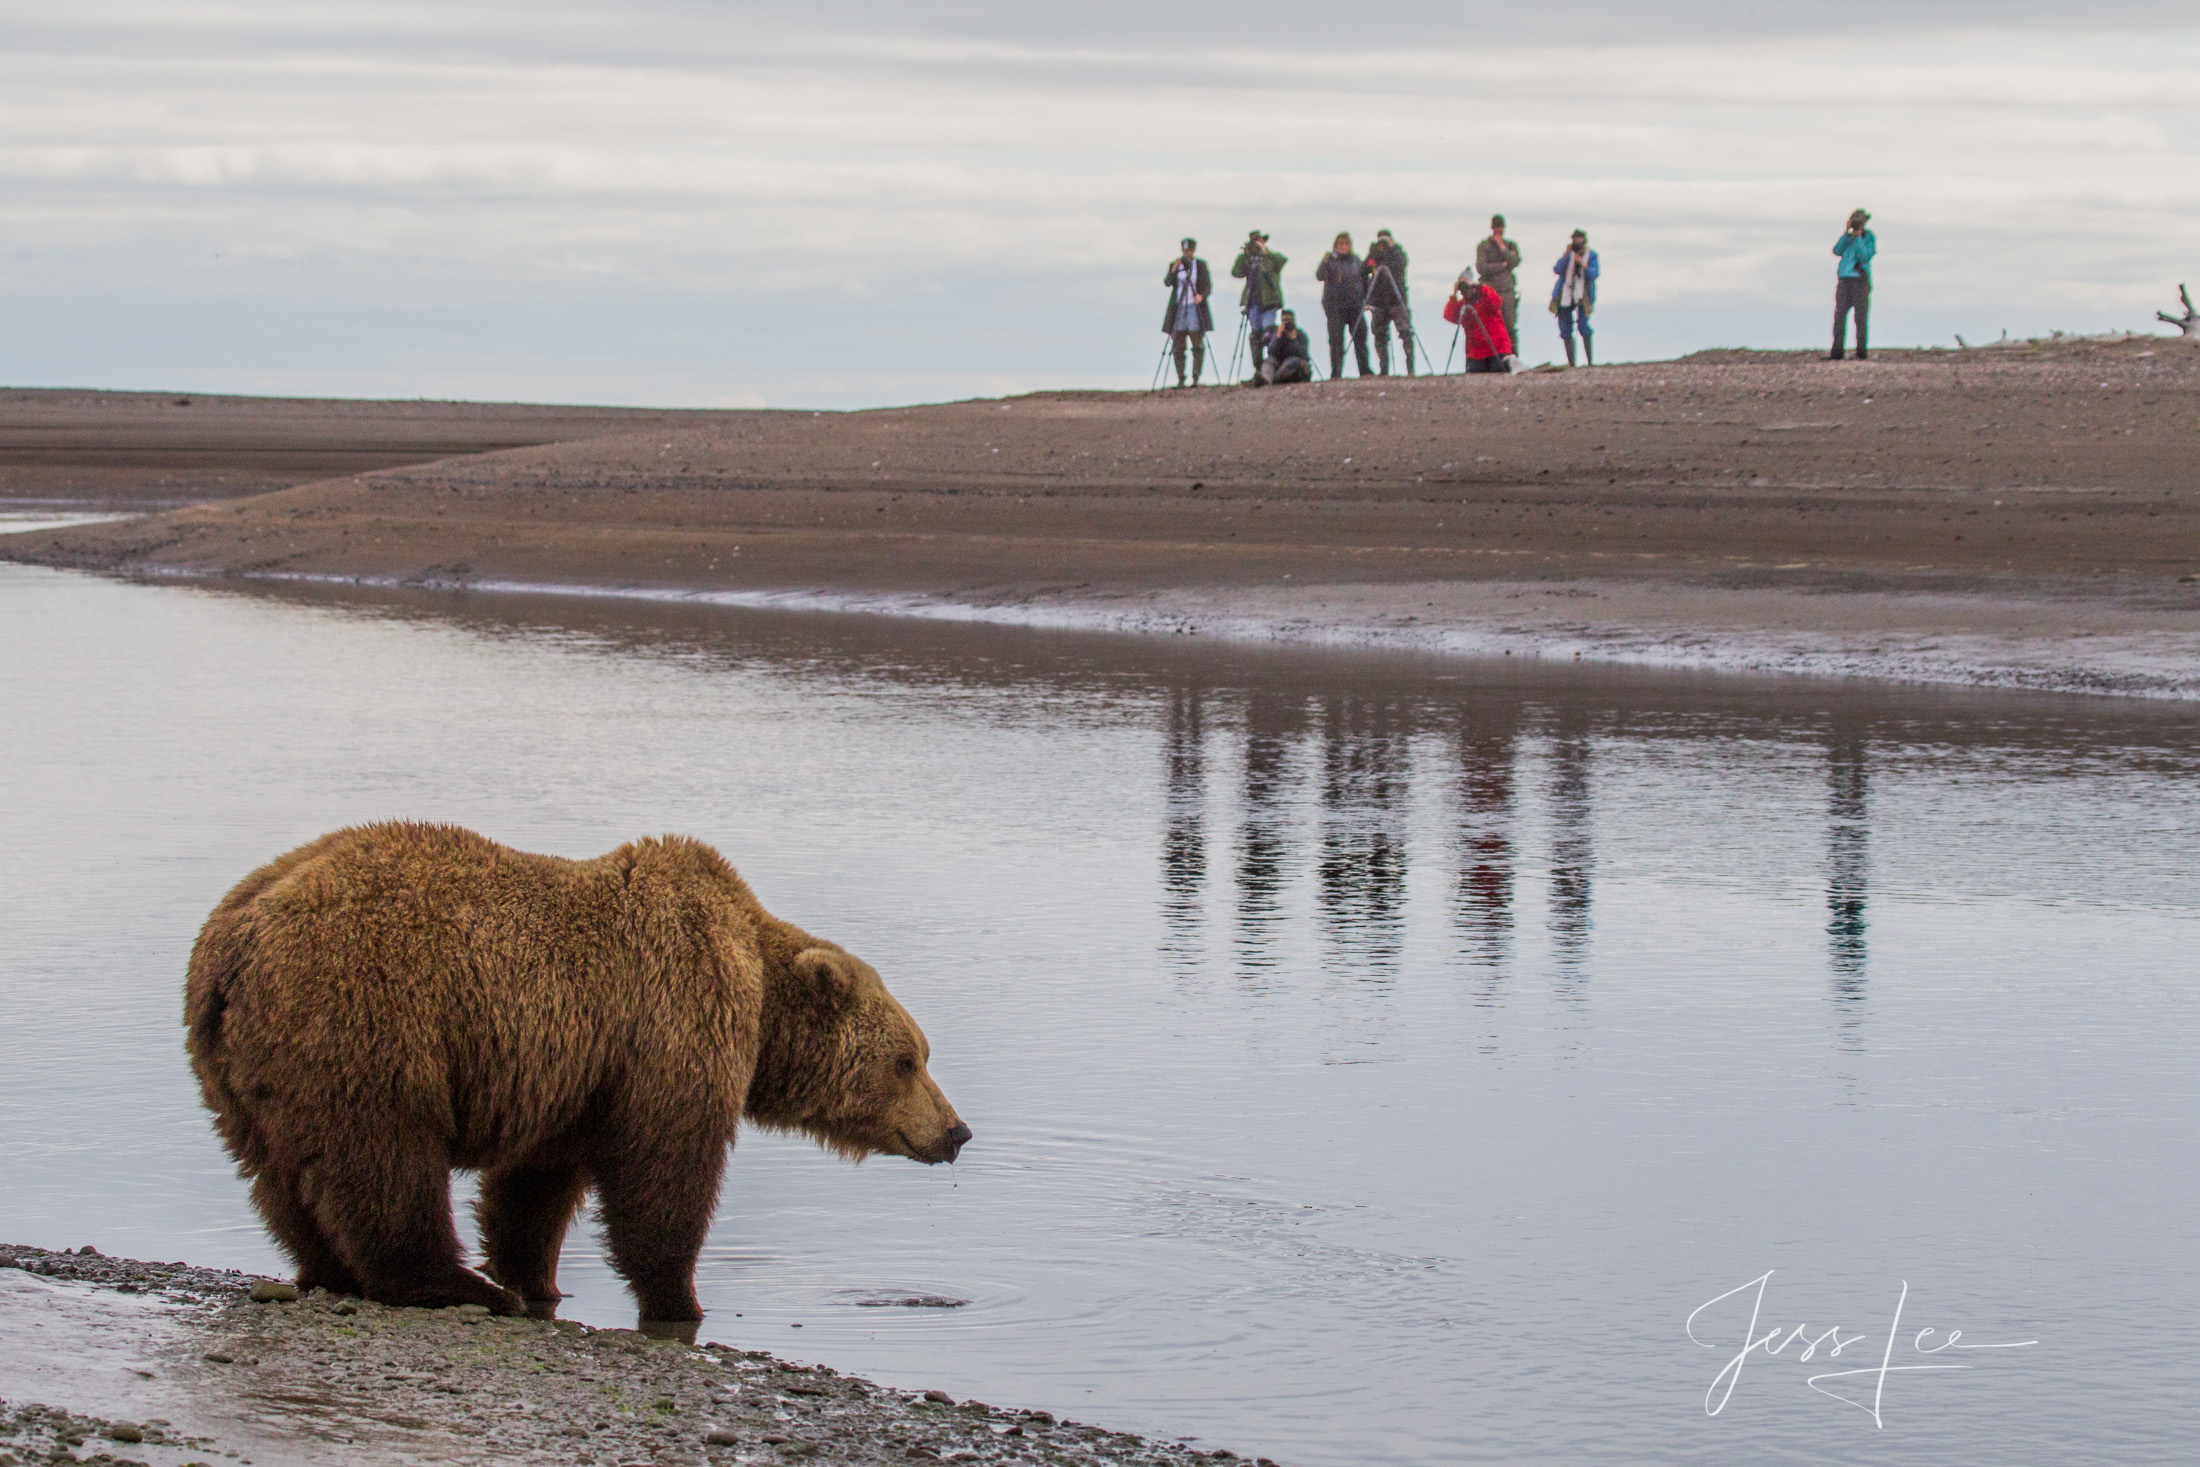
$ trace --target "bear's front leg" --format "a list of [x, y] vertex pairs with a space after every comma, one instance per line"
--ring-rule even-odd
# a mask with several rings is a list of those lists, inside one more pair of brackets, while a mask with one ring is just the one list
[[596, 1187], [604, 1222], [606, 1251], [614, 1268], [629, 1284], [638, 1301], [641, 1326], [692, 1326], [704, 1317], [694, 1289], [694, 1271], [714, 1211], [727, 1148], [719, 1138], [676, 1138], [659, 1136], [608, 1145], [596, 1171]]

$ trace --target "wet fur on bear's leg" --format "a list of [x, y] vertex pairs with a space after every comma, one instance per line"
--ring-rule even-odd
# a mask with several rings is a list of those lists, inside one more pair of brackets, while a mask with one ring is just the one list
[[312, 1201], [325, 1232], [363, 1281], [365, 1298], [389, 1306], [439, 1308], [478, 1303], [496, 1314], [524, 1314], [523, 1299], [465, 1266], [449, 1203], [449, 1159], [438, 1150], [388, 1137], [376, 1152], [363, 1149], [346, 1161], [325, 1162], [316, 1169]]
[[534, 1161], [491, 1171], [484, 1176], [475, 1211], [481, 1236], [486, 1273], [500, 1285], [518, 1294], [531, 1307], [552, 1304], [564, 1297], [557, 1283], [557, 1268], [564, 1236], [590, 1185], [589, 1173], [579, 1161], [567, 1159]]
[[637, 1297], [640, 1319], [646, 1324], [693, 1322], [704, 1318], [693, 1284], [696, 1264], [708, 1233], [731, 1138], [680, 1138], [648, 1133], [639, 1124], [629, 1129], [629, 1140], [610, 1147], [598, 1173], [597, 1186], [607, 1256]]
[[251, 1199], [278, 1243], [297, 1265], [296, 1282], [301, 1289], [319, 1289], [356, 1297], [364, 1295], [364, 1285], [354, 1271], [339, 1256], [302, 1199], [297, 1174], [286, 1170], [261, 1172], [254, 1180]]

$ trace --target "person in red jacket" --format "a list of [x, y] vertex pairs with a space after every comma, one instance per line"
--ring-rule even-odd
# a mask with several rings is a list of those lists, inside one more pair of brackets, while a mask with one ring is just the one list
[[1461, 326], [1466, 346], [1466, 371], [1477, 373], [1510, 373], [1514, 346], [1505, 324], [1503, 298], [1490, 286], [1476, 281], [1471, 267], [1460, 274], [1444, 314]]

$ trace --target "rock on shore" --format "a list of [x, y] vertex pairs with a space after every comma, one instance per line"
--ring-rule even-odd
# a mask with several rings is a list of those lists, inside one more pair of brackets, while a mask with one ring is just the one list
[[719, 1344], [695, 1346], [571, 1322], [492, 1318], [479, 1309], [399, 1310], [315, 1291], [287, 1301], [288, 1289], [243, 1274], [101, 1256], [97, 1253], [0, 1245], [0, 1467], [69, 1461], [185, 1467], [193, 1463], [350, 1463], [732, 1464], [917, 1462], [1186, 1464], [1232, 1457], [975, 1401], [955, 1402], [939, 1391], [909, 1392]]

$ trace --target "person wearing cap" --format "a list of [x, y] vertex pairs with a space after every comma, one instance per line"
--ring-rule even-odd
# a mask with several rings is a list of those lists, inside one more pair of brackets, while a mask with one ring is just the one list
[[1297, 326], [1294, 312], [1285, 308], [1279, 312], [1276, 329], [1268, 339], [1262, 360], [1251, 385], [1256, 386], [1312, 381], [1310, 341], [1306, 333]]
[[1323, 287], [1323, 307], [1327, 319], [1332, 381], [1343, 377], [1345, 335], [1350, 332], [1360, 377], [1372, 376], [1367, 347], [1367, 328], [1364, 314], [1367, 300], [1367, 271], [1364, 263], [1356, 253], [1350, 235], [1340, 232], [1316, 269], [1316, 277]]
[[1876, 252], [1876, 238], [1868, 226], [1871, 215], [1861, 207], [1853, 211], [1843, 234], [1831, 250], [1839, 259], [1832, 347], [1828, 360], [1838, 361], [1844, 358], [1847, 317], [1853, 310], [1856, 328], [1856, 360], [1868, 360], [1868, 320], [1871, 282], [1870, 267]]
[[1393, 326], [1397, 328], [1408, 376], [1415, 375], [1414, 339], [1406, 288], [1407, 252], [1397, 244], [1390, 229], [1379, 230], [1366, 258], [1367, 287], [1365, 296], [1373, 325], [1375, 353], [1380, 376], [1390, 375], [1389, 341]]
[[1211, 275], [1207, 263], [1196, 256], [1197, 240], [1186, 236], [1181, 242], [1181, 255], [1169, 265], [1163, 282], [1171, 289], [1162, 330], [1170, 339], [1177, 386], [1185, 386], [1187, 342], [1191, 352], [1191, 384], [1198, 385], [1203, 365], [1205, 336], [1212, 330], [1212, 317], [1208, 302], [1211, 291]]
[[1232, 268], [1231, 276], [1247, 281], [1241, 297], [1241, 310], [1247, 321], [1251, 358], [1257, 375], [1270, 336], [1276, 326], [1283, 303], [1282, 273], [1288, 258], [1267, 248], [1268, 234], [1255, 229], [1250, 233]]
[[1466, 348], [1465, 370], [1470, 373], [1510, 373], [1514, 344], [1504, 321], [1503, 297], [1485, 281], [1478, 282], [1471, 267], [1460, 272], [1445, 314], [1460, 326]]
[[1554, 265], [1555, 280], [1549, 307], [1557, 319], [1569, 368], [1576, 365], [1574, 334], [1578, 328], [1587, 365], [1594, 366], [1593, 333], [1590, 318], [1595, 306], [1599, 261], [1597, 252], [1589, 248], [1586, 232], [1577, 228], [1571, 235], [1569, 246]]
[[1515, 273], [1521, 262], [1520, 246], [1506, 238], [1506, 219], [1501, 213], [1492, 216], [1489, 236], [1478, 244], [1474, 268], [1483, 283], [1496, 291], [1502, 300], [1508, 336], [1517, 341], [1518, 294]]

